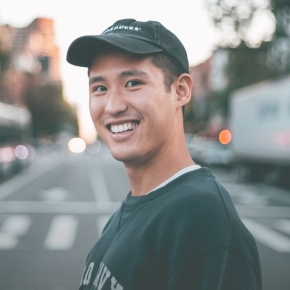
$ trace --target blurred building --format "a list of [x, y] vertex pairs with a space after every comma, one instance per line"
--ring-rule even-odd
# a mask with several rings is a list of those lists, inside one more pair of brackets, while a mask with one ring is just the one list
[[63, 88], [60, 76], [60, 70], [59, 49], [55, 42], [54, 20], [45, 18], [35, 18], [28, 26], [19, 28], [13, 27], [9, 25], [0, 25], [0, 102], [11, 104], [17, 106], [26, 106], [32, 114], [32, 131], [34, 137], [45, 136], [51, 136], [57, 133], [65, 131], [74, 135], [78, 135], [78, 122], [76, 113], [76, 109], [69, 105], [63, 98]]
[[[229, 111], [229, 99], [232, 92], [237, 89], [266, 80], [275, 78], [279, 76], [273, 66], [269, 65], [268, 58], [269, 43], [264, 43], [258, 48], [250, 48], [243, 43], [235, 48], [219, 48], [213, 52], [212, 56], [204, 62], [194, 67], [190, 67], [190, 71], [193, 81], [192, 99], [190, 111], [192, 126], [187, 126], [189, 134], [198, 131], [206, 131], [210, 137], [215, 138], [219, 132], [227, 127]], [[187, 117], [187, 123], [190, 118]]]
[[193, 84], [192, 97], [195, 100], [201, 99], [211, 91], [223, 91], [227, 89], [230, 81], [228, 72], [229, 66], [232, 62], [231, 57], [231, 51], [226, 48], [220, 48], [213, 52], [211, 57], [206, 60], [206, 61], [195, 66], [190, 67], [190, 74], [193, 80]]
[[211, 107], [209, 97], [213, 91], [222, 92], [227, 88], [228, 80], [226, 73], [229, 58], [228, 51], [222, 49], [218, 49], [213, 54], [213, 55], [204, 62], [190, 68], [190, 74], [193, 80], [192, 99], [190, 106], [191, 106], [191, 113], [193, 126], [189, 126], [194, 132], [207, 130], [212, 135], [216, 135], [221, 130], [225, 123], [220, 112], [209, 111], [209, 107]]
[[195, 124], [204, 120], [206, 115], [206, 96], [210, 89], [210, 74], [211, 58], [196, 66], [192, 67], [190, 67], [189, 71], [191, 76], [193, 80], [192, 97], [191, 105], [192, 107], [192, 111], [194, 116], [194, 120]]
[[54, 23], [52, 19], [41, 18], [37, 18], [26, 27], [18, 28], [13, 27], [7, 24], [0, 26], [0, 48], [3, 53], [6, 53], [9, 58], [9, 65], [3, 69], [4, 61], [0, 64], [1, 68], [2, 92], [0, 96], [1, 100], [8, 103], [16, 104], [20, 104], [24, 102], [23, 98], [26, 81], [24, 75], [27, 74], [36, 75], [44, 81], [49, 82], [60, 82], [59, 61], [59, 49], [54, 41]]

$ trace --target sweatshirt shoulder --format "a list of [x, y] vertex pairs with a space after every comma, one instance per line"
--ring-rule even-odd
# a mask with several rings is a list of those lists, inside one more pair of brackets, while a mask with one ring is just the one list
[[223, 205], [223, 195], [228, 195], [228, 192], [222, 187], [211, 173], [207, 168], [203, 168], [198, 170], [185, 174], [173, 182], [169, 188], [167, 193], [166, 199], [171, 206], [175, 206], [181, 203], [185, 203], [194, 208], [206, 208], [211, 207], [219, 209], [218, 204]]
[[203, 228], [210, 230], [214, 233], [218, 230], [222, 235], [225, 234], [230, 235], [233, 222], [234, 221], [239, 219], [238, 215], [227, 191], [215, 178], [207, 168], [204, 168], [185, 174], [171, 186], [160, 202], [162, 202], [162, 208], [160, 212], [165, 218], [168, 221], [178, 224], [181, 228], [185, 225], [197, 228], [203, 231]]

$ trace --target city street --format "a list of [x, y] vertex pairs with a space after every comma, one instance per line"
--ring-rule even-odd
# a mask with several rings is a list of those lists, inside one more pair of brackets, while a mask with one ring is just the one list
[[[53, 151], [36, 157], [31, 166], [21, 173], [0, 185], [0, 279], [1, 289], [14, 290], [77, 290], [84, 267], [86, 256], [100, 235], [102, 229], [109, 217], [116, 209], [129, 191], [129, 183], [122, 164], [112, 158], [107, 148], [103, 146], [102, 150], [95, 154], [88, 153], [74, 154], [66, 150]], [[256, 239], [260, 255], [262, 270], [264, 290], [290, 290], [290, 192], [284, 189], [278, 188], [263, 184], [246, 184], [236, 183], [232, 175], [224, 169], [213, 168], [213, 173], [217, 178], [228, 190], [244, 223], [252, 233]]]

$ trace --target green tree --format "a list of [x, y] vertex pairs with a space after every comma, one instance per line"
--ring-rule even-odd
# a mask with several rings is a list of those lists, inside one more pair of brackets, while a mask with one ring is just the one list
[[276, 19], [276, 28], [274, 38], [271, 46], [268, 53], [268, 58], [269, 66], [275, 68], [277, 74], [281, 75], [290, 73], [290, 0], [272, 0], [273, 12]]
[[[240, 46], [241, 42], [245, 42], [247, 46], [258, 48], [265, 42], [271, 41], [267, 48], [267, 62], [269, 67], [275, 70], [277, 75], [282, 75], [290, 72], [290, 0], [207, 0], [207, 5], [209, 13], [217, 29], [221, 36], [219, 45], [225, 47], [235, 47]], [[256, 27], [262, 27], [264, 24], [264, 28], [258, 31]]]
[[[227, 87], [220, 91], [212, 91], [208, 93], [207, 100], [207, 105], [208, 116], [210, 116], [216, 111], [220, 111], [227, 115], [228, 113], [228, 100], [230, 95], [233, 90], [259, 82], [269, 79], [275, 78], [290, 72], [290, 0], [207, 0], [209, 12], [221, 36], [220, 49], [225, 49], [228, 54], [228, 61], [225, 69], [225, 73], [227, 80]], [[269, 24], [265, 28], [269, 30], [268, 33], [264, 33], [257, 34], [253, 33], [253, 27], [259, 24], [258, 20], [263, 24]], [[275, 20], [272, 24], [276, 23], [272, 28], [271, 24], [271, 19]]]
[[2, 100], [5, 99], [5, 90], [3, 82], [4, 75], [6, 70], [8, 69], [10, 62], [11, 57], [9, 52], [3, 49], [0, 41], [0, 101], [4, 101]]
[[[268, 16], [268, 22], [271, 21], [271, 13], [272, 5], [271, 0], [207, 0], [207, 5], [209, 13], [220, 34], [220, 45], [226, 47], [237, 47], [242, 41], [246, 42], [248, 46], [258, 46], [263, 41], [270, 39], [274, 31], [270, 29], [261, 30], [257, 32], [256, 28], [258, 21], [265, 21]], [[256, 37], [253, 38], [253, 29]]]
[[35, 137], [41, 135], [50, 135], [64, 131], [68, 131], [74, 135], [78, 135], [78, 122], [76, 113], [70, 105], [63, 99], [62, 90], [62, 83], [56, 83], [42, 82], [35, 76], [30, 75], [25, 98], [26, 99], [26, 103], [32, 114], [33, 126], [33, 133]]
[[8, 67], [10, 62], [10, 53], [6, 51], [1, 49], [1, 42], [0, 44], [0, 79], [2, 79], [5, 71]]

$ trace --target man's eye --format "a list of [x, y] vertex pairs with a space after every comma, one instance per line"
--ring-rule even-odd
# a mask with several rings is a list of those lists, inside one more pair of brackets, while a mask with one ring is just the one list
[[133, 81], [130, 81], [126, 83], [126, 87], [133, 87], [141, 84], [141, 82], [136, 80], [131, 80]]
[[97, 87], [93, 88], [93, 91], [98, 91], [98, 92], [102, 91], [106, 91], [108, 89], [104, 86], [95, 86]]

